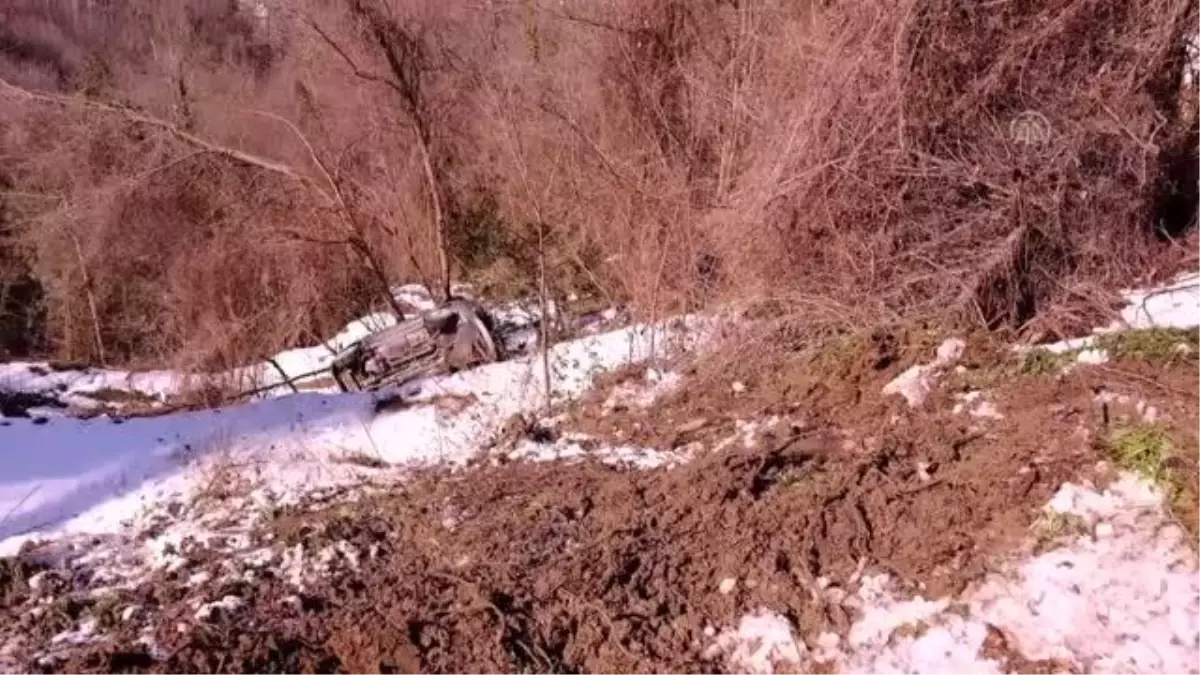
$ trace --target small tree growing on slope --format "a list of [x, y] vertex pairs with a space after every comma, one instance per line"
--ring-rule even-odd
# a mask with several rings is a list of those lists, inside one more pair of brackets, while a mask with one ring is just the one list
[[[437, 249], [441, 292], [445, 300], [450, 298], [450, 264], [446, 234], [447, 191], [442, 159], [434, 132], [435, 109], [429, 90], [429, 81], [433, 73], [452, 67], [453, 56], [445, 46], [436, 44], [428, 25], [418, 19], [401, 17], [385, 0], [347, 0], [347, 11], [357, 37], [357, 46], [369, 56], [365, 59], [355, 56], [346, 40], [342, 40], [315, 18], [310, 17], [308, 23], [334, 54], [348, 66], [356, 78], [388, 89], [407, 123], [419, 157], [428, 197], [433, 238]], [[383, 62], [378, 69], [370, 62]]]

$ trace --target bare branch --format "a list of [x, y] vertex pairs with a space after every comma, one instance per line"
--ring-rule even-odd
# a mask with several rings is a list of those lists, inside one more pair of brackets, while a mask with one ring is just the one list
[[291, 131], [304, 146], [310, 158], [316, 166], [329, 186], [333, 195], [344, 210], [345, 204], [341, 196], [338, 185], [308, 139], [293, 122], [277, 114], [262, 110], [248, 110], [250, 113], [268, 118], [283, 124]]
[[627, 36], [635, 35], [636, 31], [622, 26], [574, 14], [570, 12], [556, 10], [540, 4], [536, 4], [533, 9], [539, 13], [545, 14], [557, 20], [573, 23], [608, 31]]
[[317, 238], [293, 229], [283, 229], [279, 233], [291, 239], [308, 243], [324, 245], [336, 245], [341, 246], [352, 245], [352, 240], [349, 238], [331, 239]]
[[370, 22], [373, 35], [390, 68], [391, 78], [365, 71], [315, 20], [309, 18], [308, 23], [319, 36], [339, 55], [360, 79], [387, 85], [398, 95], [415, 133], [423, 171], [433, 212], [433, 227], [442, 279], [442, 292], [446, 301], [450, 299], [450, 271], [445, 232], [442, 185], [434, 168], [431, 134], [427, 111], [423, 110], [420, 76], [430, 69], [418, 39], [395, 26], [391, 19], [386, 19], [360, 5], [354, 8]]
[[80, 105], [89, 108], [121, 116], [133, 122], [166, 130], [178, 139], [201, 149], [224, 156], [240, 163], [273, 172], [302, 183], [311, 184], [311, 179], [297, 172], [287, 165], [240, 150], [212, 142], [185, 131], [171, 123], [127, 108], [79, 97], [35, 92], [20, 87], [0, 78], [0, 87], [21, 98], [28, 100], [62, 106]]
[[355, 76], [361, 79], [385, 85], [391, 88], [403, 96], [404, 92], [397, 84], [388, 78], [365, 70], [359, 67], [353, 58], [313, 19], [309, 17], [308, 22], [310, 26], [345, 62], [350, 68]]

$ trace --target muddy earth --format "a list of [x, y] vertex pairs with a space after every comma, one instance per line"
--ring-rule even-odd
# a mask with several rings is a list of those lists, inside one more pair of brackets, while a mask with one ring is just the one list
[[[439, 671], [715, 671], [722, 665], [703, 655], [713, 630], [760, 606], [781, 613], [810, 635], [847, 628], [852, 617], [819, 599], [818, 584], [852, 584], [866, 562], [932, 594], [952, 593], [981, 573], [990, 555], [1029, 525], [1034, 504], [1044, 502], [1073, 465], [1032, 467], [1033, 456], [997, 457], [967, 436], [947, 439], [926, 461], [936, 465], [935, 478], [922, 479], [916, 467], [917, 451], [911, 442], [894, 442], [873, 451], [842, 447], [840, 440], [822, 432], [764, 439], [765, 449], [728, 449], [674, 469], [624, 470], [588, 460], [569, 464], [514, 462], [453, 475], [429, 472], [398, 493], [377, 496], [348, 510], [334, 504], [279, 514], [275, 524], [284, 543], [316, 548], [326, 541], [344, 541], [364, 555], [357, 571], [333, 575], [301, 593], [268, 572], [253, 583], [231, 582], [209, 592], [215, 598], [238, 597], [236, 610], [218, 610], [193, 629], [178, 630], [196, 615], [177, 585], [196, 570], [179, 570], [128, 593], [126, 601], [157, 610], [154, 641], [167, 658], [158, 661], [136, 644], [141, 631], [130, 629], [115, 644], [81, 650], [62, 670], [414, 672]], [[733, 578], [734, 589], [721, 593], [722, 581]], [[20, 592], [10, 580], [5, 594]]]
[[[770, 385], [790, 391], [679, 389], [651, 407], [587, 404], [570, 416], [567, 426], [588, 431], [596, 444], [633, 441], [689, 460], [646, 470], [588, 458], [538, 462], [510, 459], [514, 443], [553, 445], [564, 431], [517, 425], [467, 469], [417, 471], [408, 482], [350, 497], [341, 493], [269, 513], [252, 537], [275, 557], [251, 566], [229, 559], [219, 542], [185, 543], [187, 562], [125, 588], [92, 594], [101, 583], [85, 568], [57, 569], [31, 549], [0, 564], [0, 620], [28, 638], [7, 656], [31, 672], [720, 672], [731, 668], [711, 647], [715, 634], [761, 608], [786, 617], [799, 637], [811, 645], [823, 633], [845, 634], [856, 617], [852, 608], [830, 600], [832, 588], [852, 595], [864, 572], [886, 573], [911, 596], [953, 597], [1008, 556], [1030, 548], [1030, 529], [1041, 508], [1065, 480], [1105, 477], [1095, 469], [1105, 452], [1096, 441], [1108, 423], [1134, 413], [1121, 407], [1133, 395], [1152, 399], [1183, 430], [1196, 422], [1194, 363], [1142, 372], [1135, 366], [1074, 369], [1069, 376], [1023, 377], [992, 383], [991, 395], [1003, 416], [968, 415], [954, 405], [981, 373], [960, 369], [918, 411], [878, 394], [884, 373], [839, 380], [857, 393], [802, 386], [781, 373]], [[984, 646], [1012, 671], [1065, 672], [1063, 664], [1022, 659], [997, 630]], [[325, 573], [303, 577], [283, 563], [290, 550], [325, 556]], [[106, 639], [73, 641], [69, 630], [85, 615]], [[831, 666], [810, 660], [799, 666], [816, 673]], [[52, 659], [40, 648], [53, 641], [59, 646]], [[1105, 389], [1129, 395], [1098, 399]]]

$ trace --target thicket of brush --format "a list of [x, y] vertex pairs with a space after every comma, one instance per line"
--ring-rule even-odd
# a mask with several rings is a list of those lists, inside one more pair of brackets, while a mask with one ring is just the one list
[[447, 272], [496, 294], [532, 292], [543, 270], [551, 292], [625, 301], [649, 315], [729, 298], [760, 300], [813, 322], [868, 323], [955, 309], [983, 325], [1053, 332], [1079, 308], [1103, 299], [1102, 289], [1194, 262], [1197, 187], [1196, 89], [1183, 81], [1198, 18], [1196, 0], [1055, 0], [971, 3], [940, 0], [793, 2], [774, 0], [439, 1], [435, 0], [205, 0], [100, 2], [9, 0], [0, 14], [0, 354], [136, 364], [225, 365], [330, 334], [347, 319], [388, 302], [387, 284], [422, 280], [436, 289]]

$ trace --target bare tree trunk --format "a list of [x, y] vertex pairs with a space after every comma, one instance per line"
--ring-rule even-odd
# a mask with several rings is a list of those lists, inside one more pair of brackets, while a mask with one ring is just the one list
[[64, 228], [73, 245], [79, 268], [83, 278], [85, 295], [87, 300], [91, 319], [93, 336], [99, 362], [103, 366], [107, 365], [106, 354], [102, 334], [98, 308], [94, 292], [94, 284], [84, 257], [81, 245], [77, 236], [69, 227]]
[[449, 259], [445, 232], [443, 208], [441, 198], [440, 187], [435, 174], [423, 125], [419, 125], [417, 133], [423, 168], [430, 196], [433, 213], [433, 226], [436, 245], [438, 251], [440, 279], [442, 288], [443, 299], [448, 302], [451, 296], [451, 285]]
[[544, 388], [546, 415], [550, 416], [552, 407], [552, 386], [549, 353], [550, 326], [549, 321], [549, 306], [547, 290], [544, 236], [545, 224], [539, 221], [538, 226], [539, 288], [539, 299], [541, 307], [540, 336], [540, 347], [542, 363], [545, 375]]

